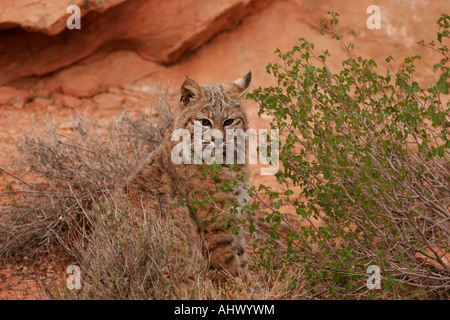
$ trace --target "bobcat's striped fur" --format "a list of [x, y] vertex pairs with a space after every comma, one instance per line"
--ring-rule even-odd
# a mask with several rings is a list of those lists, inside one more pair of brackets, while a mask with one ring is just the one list
[[[230, 173], [227, 168], [221, 171], [217, 179], [204, 178], [202, 171], [207, 164], [174, 164], [171, 158], [171, 151], [179, 141], [171, 141], [171, 137], [167, 137], [158, 149], [150, 154], [147, 158], [128, 179], [125, 190], [132, 199], [142, 204], [147, 211], [172, 219], [178, 227], [185, 232], [192, 248], [202, 250], [210, 269], [215, 270], [215, 275], [219, 281], [231, 276], [239, 276], [250, 282], [246, 253], [244, 249], [244, 237], [242, 232], [235, 236], [229, 229], [224, 229], [223, 215], [228, 213], [226, 203], [230, 200], [237, 199], [242, 202], [247, 194], [245, 190], [237, 190], [234, 194], [229, 192], [216, 192], [216, 184], [225, 179], [230, 179]], [[233, 83], [221, 83], [209, 86], [200, 86], [193, 80], [187, 77], [181, 87], [181, 96], [180, 103], [175, 120], [174, 129], [187, 129], [194, 137], [194, 124], [199, 121], [203, 123], [203, 130], [207, 131], [213, 129], [220, 130], [226, 140], [226, 129], [238, 129], [247, 130], [247, 119], [241, 107], [247, 89], [251, 79], [251, 72]], [[178, 205], [174, 206], [174, 202], [186, 199], [189, 205], [192, 193], [197, 200], [201, 200], [206, 189], [216, 199], [215, 208], [211, 205], [200, 207], [197, 212], [189, 206]], [[248, 173], [248, 164], [238, 164], [232, 175]], [[210, 221], [213, 216], [213, 211], [220, 213], [215, 222], [210, 222], [205, 225], [200, 221]], [[182, 248], [180, 244], [174, 248]], [[213, 141], [204, 141], [205, 144]]]

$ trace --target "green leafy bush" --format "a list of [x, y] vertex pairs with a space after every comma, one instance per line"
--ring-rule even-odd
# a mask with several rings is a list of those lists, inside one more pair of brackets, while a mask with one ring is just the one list
[[[403, 298], [407, 296], [435, 298], [448, 298], [450, 267], [442, 253], [450, 252], [450, 177], [449, 104], [448, 100], [450, 71], [448, 65], [448, 46], [450, 17], [444, 13], [438, 20], [439, 29], [436, 42], [418, 42], [443, 56], [440, 62], [434, 66], [434, 71], [440, 72], [439, 81], [429, 88], [423, 88], [414, 79], [416, 56], [405, 58], [406, 68], [394, 72], [390, 70], [382, 71], [374, 60], [352, 56], [353, 45], [345, 43], [341, 35], [334, 29], [327, 29], [321, 21], [322, 35], [330, 34], [343, 45], [348, 54], [339, 73], [333, 73], [327, 64], [331, 54], [325, 49], [319, 54], [314, 51], [314, 45], [301, 37], [297, 46], [285, 53], [277, 50], [280, 62], [267, 65], [267, 72], [275, 77], [278, 85], [255, 90], [247, 96], [260, 104], [259, 114], [272, 116], [271, 127], [279, 130], [283, 140], [280, 151], [280, 161], [283, 167], [276, 175], [280, 183], [290, 187], [282, 196], [266, 186], [261, 186], [254, 196], [271, 200], [259, 204], [260, 220], [271, 225], [264, 251], [260, 249], [262, 265], [273, 267], [273, 256], [281, 251], [285, 262], [274, 264], [278, 266], [295, 263], [304, 266], [310, 294], [319, 297], [352, 298]], [[368, 278], [367, 267], [375, 265], [381, 269], [381, 290], [369, 290], [365, 284]], [[338, 24], [337, 13], [331, 12], [330, 27]], [[418, 260], [418, 254], [427, 258]]]

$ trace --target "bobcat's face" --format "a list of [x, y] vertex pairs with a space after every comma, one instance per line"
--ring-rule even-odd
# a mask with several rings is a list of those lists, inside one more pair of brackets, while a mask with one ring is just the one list
[[[222, 83], [210, 86], [200, 86], [192, 79], [186, 78], [181, 88], [180, 110], [175, 121], [175, 129], [187, 129], [191, 134], [192, 141], [201, 137], [202, 149], [206, 148], [222, 150], [224, 155], [223, 164], [225, 164], [227, 146], [234, 144], [234, 148], [235, 154], [234, 159], [238, 160], [238, 149], [245, 154], [245, 150], [239, 148], [245, 147], [245, 141], [242, 147], [242, 140], [235, 138], [235, 134], [239, 134], [247, 131], [247, 120], [245, 114], [241, 108], [241, 104], [245, 98], [245, 94], [251, 79], [250, 71], [247, 75], [231, 83]], [[192, 143], [191, 150], [194, 150], [194, 143]]]

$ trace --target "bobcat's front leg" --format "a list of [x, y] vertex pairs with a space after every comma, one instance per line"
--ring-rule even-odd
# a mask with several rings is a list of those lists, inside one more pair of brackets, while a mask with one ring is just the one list
[[248, 266], [247, 256], [245, 250], [245, 240], [242, 232], [236, 235], [231, 232], [230, 227], [226, 228], [224, 226], [224, 222], [221, 218], [217, 221], [208, 223], [202, 230], [205, 242], [205, 247], [206, 255], [209, 259], [209, 265], [211, 269], [216, 271], [216, 276], [219, 281], [223, 281], [230, 276], [237, 277], [241, 277], [246, 282], [251, 282]]

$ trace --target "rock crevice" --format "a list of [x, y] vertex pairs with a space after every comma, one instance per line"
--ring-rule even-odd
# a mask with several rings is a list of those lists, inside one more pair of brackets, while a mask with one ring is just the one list
[[196, 50], [216, 35], [235, 26], [247, 16], [259, 11], [268, 6], [272, 2], [268, 0], [224, 0], [212, 1], [206, 0], [184, 1], [136, 0], [70, 1], [82, 9], [81, 30], [70, 30], [65, 27], [66, 19], [71, 15], [66, 12], [68, 4], [63, 0], [45, 0], [39, 1], [21, 0], [12, 2], [3, 0], [0, 4], [0, 67], [0, 85], [4, 85], [25, 77], [42, 76], [69, 66], [94, 54], [99, 50], [106, 50], [110, 52], [120, 49], [133, 50], [145, 59], [163, 65], [169, 65], [175, 63], [188, 54]]

